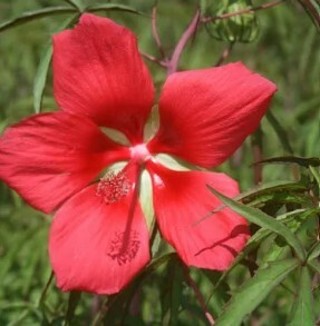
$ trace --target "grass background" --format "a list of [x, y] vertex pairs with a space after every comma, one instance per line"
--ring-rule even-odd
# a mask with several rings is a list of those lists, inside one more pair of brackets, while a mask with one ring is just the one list
[[[274, 81], [279, 89], [271, 108], [289, 140], [295, 156], [319, 157], [320, 121], [320, 58], [319, 35], [311, 21], [297, 1], [287, 1], [280, 6], [257, 12], [258, 36], [252, 43], [236, 43], [227, 61], [240, 61]], [[54, 286], [50, 285], [45, 301], [38, 304], [51, 272], [47, 252], [47, 235], [51, 218], [30, 208], [22, 199], [0, 181], [0, 325], [32, 325], [43, 324], [62, 325], [67, 308], [68, 295], [59, 293]], [[0, 132], [9, 125], [33, 113], [33, 84], [39, 62], [53, 35], [69, 15], [67, 14], [40, 19], [8, 30], [0, 34]], [[179, 323], [186, 325], [205, 324], [202, 312], [191, 291], [179, 278], [179, 267], [172, 274], [168, 266], [149, 276], [139, 294], [139, 312], [130, 311], [126, 324], [136, 325], [169, 323], [164, 302], [171, 302], [166, 293], [160, 290], [166, 283], [166, 278], [177, 279], [176, 285], [181, 289], [170, 289], [178, 295], [179, 309]], [[160, 0], [158, 4], [158, 28], [165, 51], [170, 54], [185, 28], [191, 19], [198, 1]], [[181, 58], [180, 69], [195, 69], [214, 65], [219, 59], [228, 42], [210, 37], [205, 28], [201, 28], [192, 43], [188, 45]], [[283, 325], [293, 299], [285, 288], [279, 288], [268, 297], [247, 322], [252, 325]], [[105, 12], [99, 14], [108, 16], [130, 28], [138, 35], [140, 50], [155, 56], [159, 55], [152, 37], [150, 18], [122, 12]], [[251, 141], [249, 138], [234, 157], [220, 168], [239, 180], [243, 190], [250, 190], [254, 185], [252, 163], [254, 159], [252, 155]], [[45, 0], [13, 1], [0, 0], [0, 23], [30, 10], [67, 4], [62, 0]], [[265, 118], [262, 123], [262, 134], [263, 154], [265, 158], [290, 154], [283, 146], [272, 125]], [[88, 294], [83, 294], [73, 324], [87, 325], [97, 316], [100, 299]], [[277, 166], [271, 165], [263, 169], [263, 181], [268, 182], [276, 180], [293, 180], [292, 165]], [[56, 109], [52, 87], [52, 73], [50, 69], [43, 100], [43, 111]], [[212, 293], [212, 284], [202, 271], [193, 270], [192, 274], [207, 299]], [[143, 12], [150, 13], [154, 1], [128, 0], [112, 2], [129, 5]], [[228, 278], [228, 285], [232, 292], [247, 276], [240, 265]], [[165, 71], [152, 62], [147, 62], [152, 72], [156, 86], [159, 90], [165, 78]], [[285, 285], [290, 288], [298, 280], [294, 276]], [[272, 238], [264, 244], [264, 253], [270, 249]], [[209, 308], [215, 311], [215, 305], [211, 299]], [[266, 1], [254, 1], [258, 4]]]

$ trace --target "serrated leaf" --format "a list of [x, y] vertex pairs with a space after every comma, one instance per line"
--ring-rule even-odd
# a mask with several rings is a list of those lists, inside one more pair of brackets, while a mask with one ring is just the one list
[[0, 24], [0, 33], [4, 31], [22, 24], [41, 18], [54, 15], [76, 12], [75, 8], [64, 6], [59, 6], [55, 7], [52, 7], [35, 10], [26, 12], [17, 17]]
[[291, 310], [289, 326], [314, 326], [315, 324], [313, 313], [312, 292], [312, 287], [310, 275], [309, 271], [307, 266], [302, 266], [300, 272], [300, 276], [299, 283], [297, 291], [297, 297], [294, 302], [292, 306], [292, 310]]
[[[282, 221], [282, 223], [286, 223], [287, 226], [291, 222], [295, 222], [300, 226], [302, 222], [299, 221], [305, 221], [306, 219], [316, 215], [320, 213], [320, 208], [311, 209], [305, 210], [306, 209], [301, 209], [283, 214], [276, 217], [277, 221]], [[236, 266], [240, 260], [250, 252], [259, 246], [263, 240], [267, 238], [273, 232], [267, 229], [259, 229], [255, 234], [251, 236], [246, 246], [242, 252], [238, 255], [232, 266], [228, 271], [228, 272]]]
[[276, 157], [267, 159], [257, 162], [253, 163], [256, 164], [276, 163], [295, 163], [303, 167], [309, 168], [307, 167], [311, 166], [315, 167], [320, 166], [320, 159], [316, 157], [312, 157], [308, 158], [292, 156], [283, 156], [279, 157]]
[[293, 184], [292, 187], [285, 188], [283, 187], [276, 187], [255, 193], [253, 196], [243, 197], [241, 201], [249, 206], [259, 207], [263, 206], [268, 203], [272, 204], [274, 206], [280, 204], [285, 204], [289, 203], [300, 204], [306, 204], [310, 203], [310, 197], [306, 193], [306, 187], [302, 185], [297, 185], [296, 188]]
[[[40, 113], [42, 100], [45, 87], [47, 76], [49, 69], [53, 51], [51, 41], [41, 58], [40, 62], [38, 66], [34, 81], [33, 88], [33, 99], [34, 109], [36, 113]], [[62, 30], [69, 26], [72, 22], [78, 19], [79, 15], [78, 14], [68, 18], [57, 30], [58, 31]]]
[[130, 6], [119, 4], [115, 4], [109, 3], [107, 4], [93, 5], [88, 7], [87, 10], [87, 11], [91, 12], [106, 11], [110, 10], [119, 11], [123, 11], [137, 14], [141, 15], [145, 15], [143, 13]]
[[299, 265], [299, 261], [295, 259], [288, 259], [281, 261], [273, 262], [269, 264], [263, 269], [259, 269], [253, 278], [248, 280], [244, 284], [233, 296], [225, 308], [221, 316], [216, 321], [216, 326], [233, 326], [240, 325], [245, 316], [253, 311], [275, 287], [283, 281], [287, 276], [291, 272]]
[[279, 235], [283, 237], [286, 241], [294, 250], [299, 258], [303, 261], [305, 260], [306, 254], [304, 249], [301, 243], [297, 237], [284, 225], [280, 222], [271, 217], [259, 210], [242, 204], [223, 195], [208, 185], [208, 187], [212, 193], [218, 197], [222, 202], [230, 208], [244, 217], [249, 221], [260, 226], [260, 227], [268, 229]]
[[264, 196], [271, 194], [285, 192], [297, 192], [301, 193], [308, 190], [306, 186], [301, 183], [294, 182], [288, 181], [274, 181], [255, 188], [251, 190], [245, 192], [241, 194], [234, 199], [241, 200], [247, 204], [254, 202], [259, 202], [259, 197], [262, 201]]

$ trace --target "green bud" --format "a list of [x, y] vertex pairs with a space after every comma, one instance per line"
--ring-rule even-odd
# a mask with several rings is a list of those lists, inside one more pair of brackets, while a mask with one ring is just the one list
[[252, 42], [258, 36], [258, 25], [255, 13], [249, 12], [221, 19], [220, 16], [237, 12], [252, 7], [252, 0], [223, 0], [219, 1], [211, 0], [207, 2], [207, 6], [205, 12], [206, 17], [212, 17], [212, 21], [206, 23], [206, 27], [209, 34], [214, 38], [232, 43], [239, 42]]

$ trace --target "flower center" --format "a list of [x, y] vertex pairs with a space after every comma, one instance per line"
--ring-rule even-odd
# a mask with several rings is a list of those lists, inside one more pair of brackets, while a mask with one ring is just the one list
[[147, 160], [151, 158], [151, 155], [146, 145], [147, 144], [139, 144], [130, 148], [131, 158], [137, 162], [139, 163], [143, 163], [147, 161]]
[[107, 204], [111, 204], [117, 202], [128, 194], [132, 186], [132, 182], [128, 178], [123, 172], [116, 174], [113, 172], [108, 172], [104, 177], [100, 179], [100, 181], [97, 186], [96, 195], [103, 198], [104, 202]]
[[113, 260], [116, 260], [120, 266], [124, 264], [129, 263], [135, 258], [139, 250], [140, 246], [140, 242], [139, 233], [134, 230], [130, 229], [123, 232], [116, 232], [113, 237], [111, 241], [110, 245], [107, 251], [107, 255]]

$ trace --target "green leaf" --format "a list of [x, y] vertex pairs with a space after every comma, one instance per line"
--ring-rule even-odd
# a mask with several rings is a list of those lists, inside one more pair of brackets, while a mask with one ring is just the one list
[[249, 221], [260, 226], [260, 227], [268, 229], [281, 236], [286, 240], [289, 245], [293, 248], [300, 260], [304, 261], [306, 256], [305, 251], [298, 238], [284, 225], [280, 222], [271, 217], [259, 210], [251, 207], [246, 206], [221, 194], [214, 189], [212, 187], [208, 186], [211, 192], [215, 195], [226, 205], [232, 209], [236, 212], [243, 216]]
[[167, 272], [165, 276], [161, 294], [162, 317], [162, 321], [164, 325], [177, 325], [179, 309], [181, 304], [183, 285], [183, 268], [180, 261], [176, 258], [171, 260], [168, 265], [166, 270]]
[[[107, 303], [102, 305], [100, 311], [96, 315], [92, 324], [92, 326], [96, 326], [101, 325], [101, 321], [104, 319], [105, 324], [115, 325], [122, 324], [130, 305], [131, 300], [145, 279], [163, 265], [176, 258], [176, 254], [167, 254], [157, 259], [154, 259], [128, 286], [128, 287], [117, 294], [108, 298]], [[105, 309], [106, 306], [109, 309]]]
[[213, 315], [216, 316], [221, 314], [223, 310], [223, 308], [226, 303], [231, 297], [230, 292], [230, 288], [227, 282], [221, 281], [220, 282], [221, 275], [220, 273], [210, 270], [202, 270], [202, 272], [209, 280], [212, 284], [213, 285], [213, 289], [207, 301], [209, 311], [212, 311]]
[[21, 15], [17, 17], [0, 24], [0, 32], [2, 32], [6, 30], [17, 26], [37, 19], [49, 16], [61, 14], [71, 13], [76, 12], [75, 8], [70, 7], [66, 6], [58, 6], [56, 7], [52, 7], [35, 10], [26, 12]]
[[320, 31], [320, 4], [319, 0], [299, 0], [300, 3], [303, 7], [306, 12], [307, 13], [314, 24], [318, 31]]
[[295, 259], [288, 259], [280, 261], [274, 262], [267, 264], [265, 268], [259, 269], [253, 278], [248, 280], [244, 284], [233, 296], [225, 308], [223, 313], [216, 321], [216, 326], [233, 326], [240, 325], [245, 316], [253, 311], [275, 287], [283, 281], [291, 271], [292, 271], [299, 265], [299, 261]]
[[270, 110], [268, 111], [267, 112], [266, 117], [268, 121], [274, 130], [278, 137], [285, 151], [292, 155], [293, 155], [293, 150], [290, 144], [289, 139], [287, 135], [286, 130], [284, 129], [276, 118]]
[[310, 171], [317, 183], [319, 188], [320, 188], [320, 174], [318, 169], [312, 166], [309, 166], [309, 169]]
[[308, 255], [308, 260], [312, 260], [320, 256], [320, 241], [318, 241], [314, 247], [313, 247]]
[[40, 298], [39, 299], [38, 304], [37, 306], [39, 307], [44, 304], [48, 290], [54, 278], [54, 274], [52, 270], [50, 274], [50, 275], [44, 287], [41, 292]]
[[306, 191], [308, 190], [306, 186], [301, 183], [291, 182], [285, 182], [277, 182], [266, 185], [263, 186], [242, 194], [236, 197], [237, 200], [241, 199], [243, 203], [250, 206], [259, 207], [269, 202], [276, 203], [282, 203], [282, 204], [290, 202], [298, 203], [303, 203], [309, 200], [309, 197], [305, 195]]
[[275, 193], [288, 192], [297, 192], [302, 193], [308, 190], [306, 186], [301, 183], [294, 182], [288, 181], [274, 181], [258, 186], [251, 190], [244, 192], [235, 198], [237, 200], [241, 200], [245, 203], [259, 202], [259, 197], [264, 202], [263, 198], [267, 195]]
[[316, 273], [320, 274], [320, 263], [316, 260], [315, 259], [313, 260], [308, 261], [308, 266], [313, 269]]
[[[287, 181], [273, 181], [260, 186], [260, 185], [251, 190], [242, 193], [235, 197], [234, 200], [241, 201], [245, 204], [251, 206], [259, 206], [269, 200], [271, 196], [278, 197], [282, 193], [291, 193], [304, 194], [308, 189], [304, 184], [295, 182]], [[198, 223], [209, 217], [207, 216], [199, 219]]]
[[[316, 208], [314, 209], [301, 209], [283, 214], [276, 217], [276, 220], [280, 221], [288, 226], [292, 228], [291, 224], [295, 223], [295, 228], [299, 228], [302, 222], [309, 218], [315, 216], [320, 213], [320, 208]], [[258, 230], [255, 234], [251, 236], [246, 246], [243, 251], [239, 254], [234, 262], [233, 266], [229, 270], [229, 271], [241, 260], [250, 252], [261, 245], [261, 242], [267, 238], [273, 232], [267, 229], [263, 228]], [[268, 253], [272, 254], [271, 253], [270, 249]], [[264, 257], [270, 256], [268, 254]]]
[[146, 15], [141, 12], [130, 6], [120, 4], [116, 4], [108, 3], [110, 4], [105, 4], [89, 6], [87, 9], [87, 11], [92, 12], [113, 10], [118, 11], [123, 11], [141, 15]]
[[314, 326], [315, 324], [314, 318], [313, 311], [312, 287], [310, 274], [307, 266], [302, 266], [300, 272], [300, 276], [299, 283], [297, 291], [297, 297], [293, 303], [291, 312], [290, 317], [290, 321], [288, 325], [293, 326]]
[[81, 296], [81, 292], [72, 291], [69, 295], [68, 304], [64, 325], [66, 326], [69, 325], [73, 325], [72, 323], [72, 319], [73, 320], [76, 308], [80, 300]]
[[63, 0], [66, 2], [78, 10], [80, 11], [78, 12], [84, 12], [85, 10], [85, 5], [82, 0]]
[[41, 109], [42, 100], [49, 68], [52, 57], [52, 45], [50, 44], [46, 49], [40, 61], [35, 77], [33, 88], [33, 99], [34, 109], [36, 113], [40, 113]]
[[316, 167], [316, 166], [320, 166], [320, 159], [316, 157], [307, 158], [292, 156], [283, 156], [279, 157], [276, 157], [268, 159], [263, 160], [258, 162], [253, 163], [256, 164], [275, 163], [295, 163], [303, 167], [309, 168], [307, 167], [311, 166]]
[[[52, 57], [52, 46], [51, 41], [45, 51], [40, 61], [36, 74], [34, 81], [33, 88], [33, 99], [34, 109], [36, 113], [40, 113], [42, 100], [45, 87], [47, 76], [49, 70], [50, 64]], [[73, 22], [78, 20], [79, 14], [70, 17], [59, 27], [57, 31], [62, 30], [71, 25]]]

